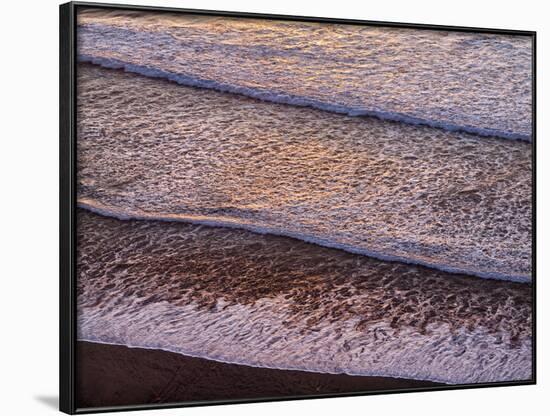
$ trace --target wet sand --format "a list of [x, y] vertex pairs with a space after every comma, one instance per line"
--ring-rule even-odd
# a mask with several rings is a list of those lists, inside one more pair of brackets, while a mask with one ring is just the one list
[[83, 64], [79, 67], [78, 148], [78, 201], [119, 218], [140, 218], [149, 220], [202, 218], [219, 225], [289, 236], [381, 259], [426, 265], [452, 272], [524, 282], [531, 280], [531, 152], [529, 143], [463, 134], [363, 117], [350, 117], [312, 109], [265, 102], [246, 97], [209, 90], [187, 87], [164, 81]]
[[247, 231], [174, 222], [144, 221], [122, 221], [78, 210], [78, 340], [159, 349], [231, 363], [258, 367], [352, 375], [394, 377], [456, 384], [528, 379], [531, 374], [531, 285], [456, 275], [416, 266], [381, 261], [284, 237], [256, 234]]
[[80, 408], [298, 397], [424, 388], [431, 386], [520, 381], [532, 379], [532, 149], [529, 140], [531, 133], [531, 40], [482, 34], [442, 33], [295, 22], [285, 24], [248, 21], [246, 29], [237, 20], [97, 11], [79, 16], [77, 135], [77, 223], [77, 404]]
[[310, 372], [270, 369], [223, 363], [164, 351], [85, 342], [78, 342], [77, 351], [77, 404], [79, 408], [196, 401], [230, 400], [329, 394], [397, 389], [405, 389], [440, 386], [439, 383], [393, 378], [325, 374]]

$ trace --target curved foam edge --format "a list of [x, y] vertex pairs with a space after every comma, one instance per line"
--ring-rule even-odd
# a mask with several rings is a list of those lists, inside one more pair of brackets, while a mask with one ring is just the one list
[[94, 64], [109, 69], [118, 69], [152, 78], [164, 79], [182, 85], [216, 90], [222, 92], [237, 94], [264, 101], [301, 107], [309, 107], [324, 111], [356, 117], [374, 117], [382, 120], [398, 122], [407, 124], [427, 126], [453, 132], [462, 132], [487, 137], [494, 137], [531, 142], [531, 135], [472, 126], [463, 126], [435, 120], [425, 119], [405, 114], [357, 107], [350, 107], [343, 105], [326, 103], [314, 99], [270, 91], [239, 86], [206, 79], [196, 78], [187, 75], [179, 74], [143, 65], [134, 64], [111, 58], [98, 57], [84, 54], [80, 54], [77, 58], [79, 62]]
[[[111, 308], [85, 308], [80, 310], [77, 339], [87, 341], [166, 351], [225, 363], [272, 369], [305, 371], [318, 373], [401, 378], [456, 384], [527, 379], [531, 370], [529, 365], [531, 348], [529, 339], [522, 340], [518, 350], [513, 351], [503, 344], [496, 342], [500, 337], [489, 335], [482, 326], [471, 332], [464, 328], [457, 333], [450, 331], [448, 325], [439, 325], [428, 328], [429, 333], [423, 335], [413, 330], [390, 331], [388, 322], [380, 322], [368, 330], [356, 331], [356, 320], [346, 320], [327, 325], [322, 331], [303, 335], [300, 330], [306, 322], [300, 319], [292, 329], [279, 324], [293, 314], [283, 307], [285, 300], [276, 298], [257, 302], [253, 307], [241, 305], [227, 306], [222, 301], [223, 310], [211, 313], [205, 312], [192, 303], [182, 306], [169, 305], [165, 302], [151, 303], [133, 311], [128, 305]], [[352, 347], [349, 351], [342, 348], [334, 337], [336, 327], [341, 331], [339, 338], [346, 339]], [[377, 340], [375, 327], [388, 328], [389, 338], [382, 341]], [[479, 337], [487, 341], [489, 349], [480, 348]], [[469, 351], [465, 356], [459, 353], [465, 349]], [[263, 332], [257, 332], [259, 324]], [[312, 348], [300, 348], [307, 344]], [[238, 334], [245, 334], [251, 338], [243, 337]], [[512, 353], [516, 358], [510, 361]], [[168, 322], [168, 327], [162, 324]]]
[[149, 220], [169, 222], [181, 222], [197, 224], [215, 227], [223, 227], [247, 230], [259, 234], [268, 234], [292, 238], [325, 247], [342, 250], [351, 253], [374, 258], [380, 260], [422, 266], [454, 274], [464, 274], [487, 279], [501, 280], [522, 283], [531, 283], [530, 275], [517, 275], [492, 272], [486, 272], [456, 267], [450, 265], [427, 262], [417, 258], [393, 255], [340, 243], [317, 237], [264, 226], [259, 226], [239, 220], [224, 217], [176, 214], [155, 215], [127, 213], [115, 210], [98, 202], [85, 199], [78, 199], [77, 206], [97, 214], [122, 220]]
[[240, 362], [229, 361], [218, 358], [211, 358], [209, 356], [191, 353], [183, 353], [174, 349], [162, 347], [152, 347], [137, 345], [129, 345], [122, 343], [104, 341], [90, 337], [85, 337], [83, 338], [78, 338], [77, 341], [88, 342], [99, 344], [121, 346], [129, 348], [136, 348], [148, 350], [158, 350], [173, 353], [190, 357], [204, 359], [225, 364], [229, 364], [240, 365], [249, 367], [262, 368], [285, 371], [300, 371], [312, 373], [356, 376], [363, 377], [382, 377], [426, 381], [431, 381], [436, 383], [440, 383], [452, 385], [462, 383], [453, 383], [447, 380], [439, 379], [415, 379], [403, 374], [395, 374], [392, 372], [374, 372], [366, 374], [362, 374], [349, 372], [321, 372], [300, 367], [285, 368], [281, 367], [261, 366], [248, 364], [244, 361]]

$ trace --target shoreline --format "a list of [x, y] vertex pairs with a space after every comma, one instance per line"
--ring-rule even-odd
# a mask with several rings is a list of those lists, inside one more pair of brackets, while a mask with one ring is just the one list
[[327, 103], [313, 98], [267, 92], [258, 89], [242, 87], [225, 83], [220, 83], [213, 80], [198, 78], [122, 61], [116, 59], [84, 55], [77, 56], [77, 64], [82, 65], [93, 65], [105, 69], [118, 71], [152, 79], [156, 79], [186, 87], [212, 90], [224, 94], [238, 95], [253, 100], [267, 102], [277, 105], [284, 105], [301, 108], [308, 108], [319, 111], [350, 117], [374, 118], [381, 121], [418, 126], [442, 130], [446, 132], [466, 134], [482, 138], [493, 138], [503, 140], [512, 140], [532, 144], [532, 135], [519, 132], [511, 132], [489, 127], [479, 127], [429, 119], [403, 113], [358, 107], [349, 107], [343, 104]]
[[[81, 210], [79, 214], [78, 271], [79, 339], [165, 350], [232, 363], [279, 369], [293, 369], [335, 374], [374, 375], [459, 384], [493, 381], [504, 378], [513, 380], [528, 378], [530, 354], [530, 285], [462, 276], [451, 279], [446, 274], [429, 269], [383, 262], [286, 238], [243, 231], [176, 223], [116, 220]], [[481, 335], [486, 343], [478, 342]]]
[[292, 370], [284, 370], [254, 367], [243, 365], [231, 364], [164, 351], [82, 341], [77, 341], [77, 404], [78, 408], [212, 400], [263, 399], [273, 397], [307, 396], [316, 395], [430, 387], [437, 387], [445, 384], [426, 381], [383, 377], [353, 376], [342, 374], [329, 374]]
[[188, 224], [226, 229], [244, 230], [259, 235], [270, 235], [303, 242], [332, 250], [336, 250], [385, 262], [396, 263], [433, 270], [439, 272], [460, 276], [532, 285], [531, 275], [504, 275], [497, 273], [462, 269], [454, 266], [429, 262], [415, 257], [406, 257], [398, 255], [389, 254], [366, 248], [354, 247], [347, 244], [316, 237], [311, 235], [282, 231], [266, 226], [257, 225], [235, 218], [228, 217], [186, 214], [177, 214], [157, 216], [142, 214], [116, 212], [114, 208], [88, 198], [77, 198], [77, 208], [107, 218], [112, 218], [122, 221], [178, 222]]

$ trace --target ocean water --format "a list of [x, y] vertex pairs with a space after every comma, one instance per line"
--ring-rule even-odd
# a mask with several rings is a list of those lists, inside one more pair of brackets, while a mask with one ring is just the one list
[[529, 379], [531, 375], [531, 285], [459, 275], [451, 277], [445, 272], [396, 262], [392, 263], [282, 237], [239, 230], [176, 222], [140, 221], [122, 221], [82, 211], [79, 215], [78, 339], [164, 350], [226, 362], [280, 369], [294, 369], [327, 373], [410, 378], [455, 384]]
[[183, 84], [200, 86], [252, 96], [264, 100], [310, 106], [351, 115], [374, 115], [393, 120], [400, 120], [492, 135], [530, 140], [531, 134], [531, 39], [526, 37], [367, 27], [363, 26], [259, 20], [147, 13], [92, 11], [79, 15], [79, 56], [81, 60], [174, 80]]
[[211, 359], [264, 367], [365, 375], [380, 375], [459, 383], [529, 379], [531, 372], [531, 40], [526, 37], [220, 18], [151, 13], [87, 10], [78, 15], [78, 198], [78, 317], [80, 339], [168, 350]]
[[482, 276], [519, 281], [529, 281], [531, 272], [531, 156], [530, 143], [498, 138], [482, 138], [462, 133], [366, 118], [358, 118], [311, 109], [259, 101], [246, 97], [189, 87], [87, 65], [80, 70], [79, 145], [79, 201], [82, 206], [121, 218], [167, 219], [204, 222], [290, 236], [383, 259], [393, 259]]

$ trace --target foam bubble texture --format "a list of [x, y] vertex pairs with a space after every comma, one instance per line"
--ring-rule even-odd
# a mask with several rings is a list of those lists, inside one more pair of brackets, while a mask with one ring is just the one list
[[528, 282], [531, 278], [531, 148], [529, 143], [489, 138], [367, 118], [352, 118], [311, 109], [264, 102], [241, 96], [188, 87], [92, 66], [80, 66], [79, 70], [78, 135], [78, 199], [89, 207], [101, 208], [122, 217], [180, 220], [202, 219], [208, 222], [291, 236], [381, 258], [428, 265], [452, 272], [462, 272], [484, 277]]
[[131, 68], [141, 68], [141, 72], [171, 74], [181, 80], [201, 80], [209, 85], [275, 100], [307, 105], [354, 114], [374, 114], [408, 121], [423, 120], [442, 127], [497, 134], [503, 137], [530, 139], [532, 130], [532, 45], [530, 37], [345, 25], [197, 16], [156, 13], [125, 13], [99, 10], [79, 13], [78, 54], [109, 62], [124, 62]]
[[154, 221], [123, 221], [78, 211], [77, 262], [78, 339], [165, 350], [222, 361], [263, 367], [323, 372], [410, 378], [451, 383], [471, 383], [530, 379], [531, 375], [531, 285], [461, 276], [450, 277], [441, 271], [397, 263], [389, 263], [282, 237], [254, 234], [247, 231]]

